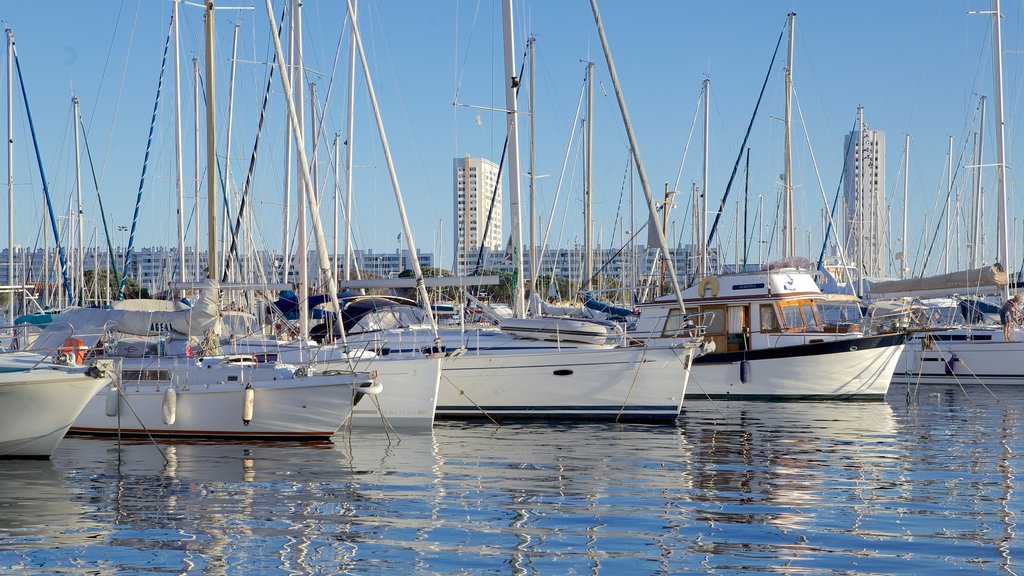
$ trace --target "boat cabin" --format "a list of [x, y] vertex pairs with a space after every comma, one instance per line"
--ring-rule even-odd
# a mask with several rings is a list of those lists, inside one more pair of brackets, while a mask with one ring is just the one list
[[850, 330], [850, 326], [840, 329], [826, 327], [817, 308], [817, 301], [824, 298], [808, 271], [793, 269], [776, 270], [707, 277], [682, 292], [687, 314], [681, 314], [675, 295], [659, 297], [655, 302], [639, 305], [640, 315], [633, 336], [640, 339], [659, 338], [681, 338], [694, 322], [705, 326], [705, 338], [714, 343], [717, 352], [738, 352], [777, 344], [784, 339], [787, 344], [810, 343], [827, 340], [824, 334]]

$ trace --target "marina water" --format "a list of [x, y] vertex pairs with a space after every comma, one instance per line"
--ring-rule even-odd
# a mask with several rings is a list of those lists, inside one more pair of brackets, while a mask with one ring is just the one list
[[904, 387], [892, 389], [885, 403], [777, 403], [688, 401], [676, 426], [540, 423], [495, 425], [488, 422], [439, 422], [430, 435], [337, 435], [335, 443], [159, 443], [68, 436], [50, 461], [0, 461], [0, 574], [643, 574], [759, 572], [888, 574], [895, 573], [1022, 573], [1024, 552], [1017, 525], [1024, 503], [1017, 484], [1022, 466], [1024, 390], [965, 385], [965, 389], [926, 387], [909, 400]]

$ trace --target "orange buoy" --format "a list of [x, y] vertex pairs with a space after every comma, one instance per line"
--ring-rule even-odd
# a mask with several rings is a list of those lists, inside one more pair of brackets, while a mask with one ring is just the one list
[[68, 337], [57, 350], [59, 354], [64, 355], [70, 354], [74, 360], [75, 364], [80, 364], [84, 361], [88, 348], [82, 340], [74, 337]]

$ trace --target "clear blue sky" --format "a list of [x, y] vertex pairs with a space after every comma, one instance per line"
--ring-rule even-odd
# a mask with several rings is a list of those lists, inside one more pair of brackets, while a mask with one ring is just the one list
[[[892, 202], [893, 242], [898, 243], [901, 207], [903, 133], [912, 134], [910, 252], [919, 263], [935, 229], [940, 191], [944, 198], [947, 137], [952, 134], [957, 157], [972, 130], [979, 95], [990, 95], [985, 163], [994, 163], [990, 17], [968, 12], [990, 10], [990, 2], [877, 1], [851, 2], [738, 0], [709, 2], [603, 0], [599, 5], [654, 194], [674, 183], [704, 77], [712, 79], [709, 197], [713, 207], [719, 203], [787, 12], [797, 12], [794, 80], [803, 122], [797, 114], [793, 130], [799, 230], [798, 252], [815, 259], [820, 248], [823, 204], [811, 152], [830, 203], [840, 180], [843, 135], [853, 126], [859, 104], [870, 127], [887, 132], [887, 193]], [[500, 1], [362, 1], [360, 21], [371, 70], [418, 247], [451, 260], [452, 158], [468, 154], [498, 159], [504, 136], [504, 115], [466, 106], [504, 108]], [[171, 0], [40, 1], [7, 3], [0, 18], [13, 30], [52, 195], [63, 214], [73, 189], [71, 95], [79, 95], [110, 226], [129, 225], [139, 184], [162, 53], [172, 10]], [[542, 220], [547, 223], [588, 59], [598, 63], [594, 120], [596, 224], [605, 246], [618, 245], [621, 228], [630, 229], [627, 143], [588, 1], [516, 1], [516, 43], [521, 51], [528, 34], [537, 36], [537, 183]], [[249, 161], [271, 48], [265, 4], [234, 0], [255, 10], [217, 10], [218, 155], [224, 160], [232, 27], [240, 25], [231, 152], [232, 190], [239, 191]], [[354, 150], [357, 246], [379, 250], [395, 250], [399, 227], [390, 184], [361, 74], [357, 74], [357, 122]], [[347, 39], [336, 70], [333, 63], [343, 26], [343, 2], [309, 0], [304, 4], [305, 61], [327, 114], [326, 139], [344, 130]], [[141, 212], [138, 245], [175, 245], [173, 166], [174, 153], [172, 69], [169, 61]], [[253, 187], [260, 247], [280, 250], [285, 108], [277, 77]], [[783, 82], [781, 61], [776, 66], [751, 137], [751, 210], [761, 196], [771, 221], [782, 167]], [[1003, 34], [1011, 222], [1016, 240], [1024, 223], [1024, 207], [1016, 200], [1018, 159], [1016, 122], [1021, 106], [1022, 13], [1018, 4], [1005, 3]], [[39, 246], [42, 191], [19, 96], [15, 113], [16, 242]], [[202, 57], [202, 9], [181, 6], [186, 210], [191, 211], [193, 160], [191, 58]], [[575, 144], [549, 244], [580, 242], [581, 171]], [[701, 180], [701, 135], [698, 123], [678, 186], [685, 192]], [[743, 189], [738, 176], [720, 232], [728, 260], [733, 260], [734, 214]], [[669, 232], [689, 242], [688, 194], [684, 193]], [[85, 216], [97, 224], [98, 210], [86, 163]], [[323, 147], [321, 174], [327, 206], [334, 184]], [[984, 175], [991, 215], [995, 216], [993, 170]], [[525, 172], [529, 134], [524, 117], [520, 134]], [[638, 182], [633, 192], [640, 215], [642, 197]], [[329, 207], [323, 215], [328, 230], [334, 228]], [[335, 83], [330, 99], [324, 103], [333, 72]]]

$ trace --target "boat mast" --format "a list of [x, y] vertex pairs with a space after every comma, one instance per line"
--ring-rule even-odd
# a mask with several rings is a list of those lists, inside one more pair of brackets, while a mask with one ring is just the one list
[[901, 279], [906, 279], [909, 273], [907, 248], [908, 250], [907, 239], [908, 217], [907, 213], [908, 203], [909, 176], [910, 162], [910, 135], [908, 132], [905, 136], [905, 154], [903, 204], [902, 237]]
[[707, 236], [708, 217], [707, 206], [708, 182], [709, 152], [709, 122], [710, 78], [705, 78], [703, 82], [704, 96], [703, 154], [702, 182], [701, 195], [701, 209], [700, 232], [697, 237], [699, 241], [700, 252], [699, 256], [700, 276], [704, 278], [708, 273], [708, 256], [710, 248], [706, 240]]
[[[633, 132], [631, 122], [618, 78], [597, 5], [595, 0], [590, 0], [592, 10], [616, 97], [630, 144], [630, 148], [647, 202], [649, 211], [650, 222], [657, 222], [658, 218], [656, 204], [654, 200], [635, 136]], [[682, 299], [682, 291], [680, 287], [674, 261], [670, 252], [664, 231], [657, 229], [657, 239], [668, 267], [670, 278], [681, 312], [686, 309]]]
[[[397, 206], [402, 227], [409, 253], [419, 298], [422, 303], [424, 315], [429, 319], [435, 342], [435, 348], [441, 348], [436, 318], [426, 288], [418, 253], [414, 241], [390, 148], [380, 111], [369, 68], [358, 27], [353, 19], [353, 35], [358, 51], [368, 94], [384, 155]], [[353, 0], [348, 0], [349, 13], [354, 13]], [[522, 264], [522, 256], [520, 251], [520, 267]]]
[[[306, 245], [306, 212], [309, 208], [308, 194], [313, 191], [307, 188], [313, 183], [302, 177], [297, 181], [297, 240], [296, 245], [299, 273], [298, 277], [299, 337], [302, 342], [309, 341], [308, 302], [309, 288], [308, 284], [309, 274], [308, 251]], [[303, 56], [302, 48], [303, 38], [302, 33], [301, 0], [292, 0], [291, 9], [292, 40], [291, 53], [293, 60], [293, 66], [291, 70], [291, 84], [296, 112], [290, 119], [295, 123], [294, 129], [297, 133], [295, 144], [297, 151], [301, 150], [305, 143], [304, 120], [304, 108], [305, 102]], [[305, 165], [300, 171], [303, 175], [309, 167]], [[306, 164], [306, 159], [296, 159], [301, 163]]]
[[217, 250], [217, 220], [216, 177], [217, 172], [215, 124], [216, 117], [215, 112], [214, 51], [214, 0], [207, 0], [205, 30], [206, 72], [206, 97], [207, 169], [208, 247], [207, 278], [215, 281], [219, 279], [219, 264]]
[[977, 135], [974, 188], [972, 223], [971, 269], [977, 267], [977, 257], [981, 244], [981, 218], [982, 196], [981, 181], [982, 173], [984, 132], [987, 98], [983, 94], [980, 98], [980, 112], [979, 131]]
[[535, 172], [536, 168], [535, 155], [535, 52], [536, 38], [531, 35], [528, 41], [530, 66], [529, 71], [529, 117], [530, 129], [529, 160], [530, 164], [529, 173], [529, 215], [530, 219], [529, 230], [530, 278], [529, 290], [531, 297], [531, 312], [539, 312], [539, 297], [536, 293], [538, 277], [540, 272], [539, 249], [536, 243], [536, 225]]
[[[232, 53], [228, 97], [226, 143], [224, 172], [223, 176], [225, 196], [235, 202], [232, 193], [230, 166], [233, 119], [233, 106], [237, 56], [237, 42], [239, 26], [236, 22], [233, 30]], [[228, 239], [231, 232], [230, 210], [225, 217], [221, 232], [224, 246], [228, 246]], [[230, 267], [230, 275], [235, 278], [237, 267]]]
[[[992, 21], [993, 33], [995, 116], [996, 142], [997, 200], [997, 261], [1002, 264], [1008, 274], [1010, 269], [1008, 259], [1009, 253], [1006, 204], [1006, 177], [1004, 116], [1002, 86], [1002, 61], [1000, 0], [992, 0], [993, 12]], [[1003, 299], [1009, 299], [1009, 284], [1003, 286]]]
[[344, 216], [344, 249], [345, 253], [344, 270], [344, 279], [347, 281], [351, 280], [351, 272], [353, 261], [353, 255], [351, 243], [352, 195], [352, 185], [353, 175], [352, 171], [353, 153], [355, 91], [355, 63], [356, 51], [354, 30], [357, 22], [357, 0], [352, 0], [352, 10], [350, 14], [351, 25], [353, 30], [350, 35], [348, 90], [348, 111], [346, 131], [346, 161], [345, 165], [346, 193]]
[[594, 270], [592, 236], [593, 231], [592, 214], [592, 162], [593, 148], [592, 144], [593, 132], [593, 82], [594, 62], [587, 62], [587, 105], [585, 133], [584, 184], [584, 289], [589, 292], [593, 290], [592, 278]]
[[181, 0], [173, 0], [173, 29], [175, 50], [174, 55], [174, 89], [175, 111], [175, 160], [176, 164], [175, 183], [177, 215], [178, 275], [180, 279], [185, 280], [184, 218], [183, 213], [183, 155], [182, 151], [181, 100], [180, 45], [179, 22], [179, 4]]
[[77, 96], [73, 96], [72, 102], [73, 106], [74, 138], [75, 172], [75, 182], [77, 205], [77, 213], [75, 217], [75, 228], [77, 235], [77, 248], [75, 256], [76, 282], [76, 292], [79, 306], [84, 306], [84, 258], [83, 211], [81, 179], [79, 125], [78, 119], [79, 115], [79, 100]]
[[949, 273], [949, 267], [950, 219], [950, 198], [953, 192], [952, 172], [953, 156], [953, 137], [951, 134], [948, 138], [947, 186], [947, 195], [945, 201], [945, 244], [943, 252], [943, 269], [944, 273]]
[[785, 69], [785, 110], [784, 177], [783, 186], [785, 215], [784, 222], [783, 258], [789, 258], [795, 254], [795, 233], [793, 217], [792, 147], [791, 138], [792, 110], [792, 72], [794, 48], [794, 28], [796, 12], [790, 12], [788, 16], [788, 54], [787, 65]]
[[[14, 145], [13, 126], [13, 54], [14, 43], [12, 29], [6, 29], [7, 43], [7, 126], [8, 145], [7, 150], [8, 180], [8, 262], [7, 284], [14, 285], [14, 236], [13, 232], [14, 224], [14, 173], [13, 150]], [[14, 298], [12, 294], [8, 307], [8, 324], [13, 332], [14, 320]]]
[[199, 71], [197, 58], [193, 57], [193, 76], [194, 80], [193, 87], [194, 137], [194, 208], [195, 212], [194, 233], [194, 278], [197, 282], [201, 279], [200, 254], [199, 209], [201, 180], [200, 175], [200, 164], [199, 107]]
[[516, 75], [514, 48], [514, 38], [512, 0], [503, 0], [504, 47], [506, 80], [505, 85], [508, 134], [508, 149], [509, 163], [508, 167], [509, 195], [509, 203], [511, 215], [513, 253], [513, 266], [516, 280], [513, 287], [512, 309], [516, 318], [524, 317], [522, 233], [519, 180], [520, 173], [518, 147], [518, 119], [516, 93], [520, 80]]

